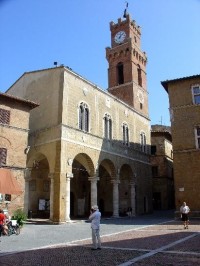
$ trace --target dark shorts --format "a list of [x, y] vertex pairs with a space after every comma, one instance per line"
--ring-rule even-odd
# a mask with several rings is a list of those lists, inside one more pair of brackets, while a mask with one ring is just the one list
[[182, 214], [182, 221], [188, 221], [189, 219], [188, 218], [188, 214]]
[[3, 229], [3, 225], [0, 224], [0, 236], [1, 236]]

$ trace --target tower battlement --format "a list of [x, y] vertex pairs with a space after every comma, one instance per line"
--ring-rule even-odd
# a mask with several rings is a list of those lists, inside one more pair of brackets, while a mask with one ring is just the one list
[[138, 25], [137, 25], [135, 20], [132, 20], [130, 15], [128, 13], [126, 17], [124, 20], [122, 18], [118, 18], [118, 22], [116, 23], [115, 24], [112, 20], [110, 23], [110, 29], [111, 31], [115, 29], [116, 30], [121, 27], [127, 25], [125, 24], [129, 24], [129, 27], [132, 28], [133, 31], [139, 35], [141, 35], [141, 27]]

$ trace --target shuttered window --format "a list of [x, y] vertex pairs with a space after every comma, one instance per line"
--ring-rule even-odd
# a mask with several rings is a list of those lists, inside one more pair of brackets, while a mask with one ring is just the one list
[[7, 165], [6, 164], [7, 153], [7, 149], [3, 148], [0, 148], [0, 167], [3, 166]]
[[10, 122], [10, 112], [11, 111], [0, 108], [0, 123], [5, 124], [9, 124]]

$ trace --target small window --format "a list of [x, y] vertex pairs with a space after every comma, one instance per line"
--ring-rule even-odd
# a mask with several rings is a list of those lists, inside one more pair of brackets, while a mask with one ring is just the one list
[[6, 164], [7, 153], [7, 149], [3, 148], [0, 148], [0, 167], [7, 165]]
[[112, 138], [112, 121], [110, 115], [106, 114], [104, 118], [104, 137], [109, 140], [113, 139]]
[[135, 43], [137, 43], [137, 39], [135, 35], [134, 38]]
[[196, 86], [192, 86], [193, 99], [193, 103], [196, 104], [200, 104], [200, 85], [194, 85]]
[[10, 202], [11, 200], [11, 195], [9, 194], [0, 194], [0, 203], [5, 202]]
[[10, 111], [9, 110], [1, 109], [0, 107], [0, 123], [5, 124], [7, 124], [7, 126], [10, 122]]
[[127, 124], [123, 124], [123, 145], [128, 146], [129, 146], [129, 129]]
[[156, 149], [157, 149], [156, 145], [152, 145], [151, 148], [151, 155], [156, 155]]
[[196, 139], [195, 137], [196, 141], [196, 148], [199, 149], [200, 149], [200, 127], [196, 127], [195, 131], [195, 135]]
[[11, 201], [11, 195], [9, 194], [5, 194], [5, 201]]

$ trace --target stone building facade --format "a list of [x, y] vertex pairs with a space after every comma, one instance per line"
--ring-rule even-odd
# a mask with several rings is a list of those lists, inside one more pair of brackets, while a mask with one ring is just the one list
[[200, 195], [199, 191], [200, 187], [200, 166], [199, 162], [200, 156], [200, 75], [199, 75], [164, 81], [162, 83], [169, 96], [170, 111], [171, 117], [171, 124], [173, 144], [174, 162], [175, 197], [176, 209], [178, 212], [183, 201], [186, 201], [191, 210], [191, 215], [196, 216], [200, 216]]
[[[30, 184], [26, 191], [25, 211], [32, 210], [34, 215], [49, 216], [51, 220], [57, 223], [68, 221], [74, 217], [84, 217], [88, 215], [91, 205], [98, 204], [103, 216], [113, 216], [117, 217], [124, 214], [128, 207], [132, 207], [133, 215], [152, 212], [152, 181], [150, 159], [150, 121], [148, 113], [148, 104], [145, 67], [146, 63], [146, 55], [140, 51], [139, 41], [140, 33], [139, 27], [128, 17], [124, 20], [119, 19], [115, 26], [117, 30], [111, 27], [111, 36], [112, 44], [111, 48], [107, 48], [107, 56], [109, 67], [109, 87], [108, 91], [103, 90], [67, 67], [62, 66], [25, 73], [8, 89], [7, 93], [37, 102], [41, 105], [31, 112], [29, 142], [31, 148], [28, 154], [26, 181]], [[125, 38], [120, 39], [122, 31], [126, 31]], [[110, 81], [116, 79], [115, 84]], [[116, 75], [112, 74], [115, 68]], [[141, 70], [137, 70], [141, 64]], [[137, 44], [134, 34], [138, 40]], [[117, 33], [119, 38], [115, 38]]]
[[15, 178], [16, 178], [19, 185], [23, 192], [21, 195], [0, 194], [0, 199], [1, 208], [6, 209], [9, 205], [9, 213], [12, 214], [15, 209], [22, 208], [24, 207], [25, 187], [24, 176], [24, 172], [26, 168], [27, 153], [28, 147], [28, 143], [29, 121], [30, 111], [34, 108], [38, 106], [36, 103], [15, 97], [2, 93], [0, 93], [0, 168], [5, 168], [10, 170]]
[[169, 126], [157, 125], [151, 125], [151, 163], [152, 167], [153, 189], [153, 208], [156, 210], [166, 210], [175, 208], [174, 195], [174, 188], [173, 165], [173, 151], [172, 142], [171, 129]]

